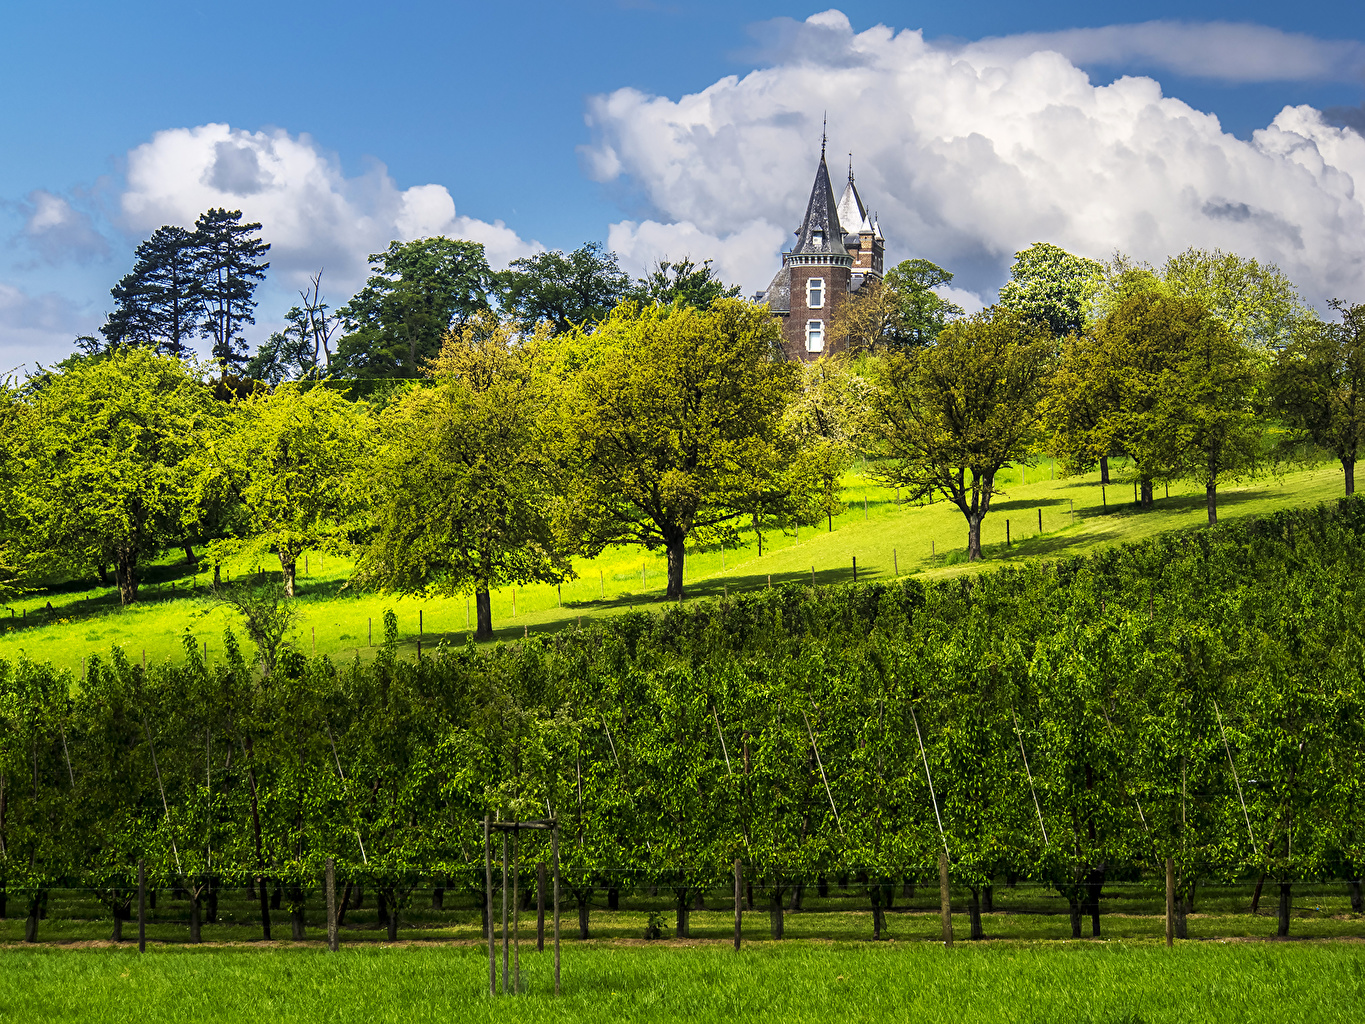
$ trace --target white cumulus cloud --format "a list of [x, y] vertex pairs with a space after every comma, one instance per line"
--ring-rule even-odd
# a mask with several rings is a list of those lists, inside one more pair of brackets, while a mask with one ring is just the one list
[[24, 218], [22, 234], [27, 244], [47, 263], [57, 265], [68, 262], [86, 263], [109, 256], [109, 243], [96, 228], [89, 214], [74, 207], [69, 198], [41, 189], [30, 192], [25, 201], [17, 205]]
[[304, 284], [308, 276], [325, 266], [330, 287], [349, 294], [366, 277], [366, 255], [385, 249], [390, 241], [440, 235], [482, 242], [494, 267], [543, 249], [537, 242], [524, 240], [501, 221], [488, 222], [458, 214], [452, 197], [443, 185], [427, 184], [400, 189], [381, 164], [357, 177], [346, 178], [337, 161], [306, 134], [292, 135], [283, 130], [251, 132], [216, 123], [162, 131], [128, 154], [126, 188], [120, 199], [123, 218], [130, 229], [147, 233], [164, 224], [191, 226], [198, 215], [212, 206], [243, 210], [245, 219], [262, 223], [262, 238], [271, 244], [272, 275], [288, 287]]
[[803, 213], [818, 153], [822, 114], [828, 111], [831, 171], [839, 188], [847, 152], [854, 151], [858, 185], [888, 239], [889, 259], [924, 256], [959, 274], [953, 285], [990, 301], [1015, 250], [1042, 239], [1091, 257], [1106, 258], [1116, 249], [1153, 262], [1191, 246], [1218, 247], [1278, 263], [1312, 300], [1365, 293], [1365, 137], [1330, 125], [1311, 107], [1288, 107], [1248, 141], [1225, 133], [1216, 118], [1169, 96], [1150, 77], [1127, 77], [1098, 86], [1054, 45], [949, 47], [926, 42], [921, 33], [878, 27], [856, 34], [843, 14], [829, 10], [787, 32], [782, 61], [742, 77], [726, 77], [697, 93], [673, 99], [625, 89], [591, 99], [587, 118], [594, 138], [581, 152], [586, 172], [601, 182], [624, 177], [654, 207], [653, 223], [615, 225], [612, 237], [632, 241], [631, 259], [644, 263], [695, 237], [693, 258], [720, 257], [736, 237], [758, 241], [769, 226], [781, 226], [766, 256], [730, 273], [748, 291], [766, 284]]

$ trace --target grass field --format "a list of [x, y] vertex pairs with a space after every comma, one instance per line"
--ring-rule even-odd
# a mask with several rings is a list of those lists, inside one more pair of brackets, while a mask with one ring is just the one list
[[934, 942], [863, 944], [789, 942], [780, 947], [750, 947], [737, 954], [719, 943], [662, 943], [625, 950], [608, 946], [569, 947], [562, 959], [563, 995], [553, 997], [550, 952], [522, 956], [523, 997], [488, 997], [485, 950], [477, 945], [346, 948], [334, 956], [320, 949], [202, 950], [150, 948], [148, 954], [106, 949], [0, 951], [0, 1019], [44, 1024], [57, 1021], [232, 1022], [358, 1021], [421, 1024], [430, 1021], [877, 1021], [1156, 1024], [1160, 1022], [1354, 1022], [1365, 1004], [1365, 946], [1354, 943], [1290, 944], [1186, 943], [1170, 951], [1153, 942], [1083, 942], [1044, 947], [1019, 942], [945, 950]]
[[[965, 522], [955, 507], [942, 502], [922, 507], [897, 503], [896, 494], [855, 470], [847, 475], [844, 496], [849, 510], [827, 526], [766, 534], [761, 557], [754, 537], [742, 548], [688, 551], [685, 580], [689, 600], [789, 582], [839, 583], [852, 581], [855, 557], [859, 581], [919, 573], [933, 576], [976, 570], [964, 563]], [[116, 590], [83, 580], [61, 581], [0, 608], [0, 658], [13, 660], [20, 652], [79, 674], [83, 659], [119, 644], [133, 661], [157, 662], [182, 656], [182, 637], [187, 631], [213, 655], [234, 615], [206, 593], [209, 576], [187, 565], [181, 552], [172, 552], [148, 569], [138, 603], [120, 610]], [[1172, 529], [1202, 526], [1206, 521], [1203, 488], [1184, 483], [1158, 494], [1155, 510], [1138, 511], [1122, 466], [1114, 466], [1115, 482], [1102, 491], [1097, 475], [1055, 481], [1047, 464], [1014, 471], [983, 526], [984, 567], [1022, 559], [1048, 558], [1141, 539]], [[420, 632], [425, 645], [466, 642], [469, 606], [465, 598], [406, 598], [356, 593], [344, 585], [352, 567], [347, 561], [311, 552], [301, 585], [300, 622], [293, 642], [302, 652], [372, 659], [371, 636], [382, 637], [382, 615], [389, 607], [397, 612], [404, 655], [414, 656]], [[665, 584], [664, 553], [615, 548], [594, 559], [574, 562], [578, 578], [562, 585], [503, 589], [492, 596], [494, 624], [499, 639], [513, 639], [528, 631], [555, 630], [633, 608], [658, 607]], [[1225, 520], [1334, 499], [1343, 493], [1340, 468], [1331, 465], [1223, 488], [1219, 494], [1220, 517]], [[254, 566], [228, 565], [228, 576], [238, 580]], [[1005, 544], [1007, 522], [1012, 543]]]

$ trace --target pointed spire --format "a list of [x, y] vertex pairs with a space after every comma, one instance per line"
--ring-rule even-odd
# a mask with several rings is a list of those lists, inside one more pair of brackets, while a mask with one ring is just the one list
[[848, 155], [849, 159], [848, 180], [850, 184], [854, 182], [853, 163], [853, 157], [851, 151]]
[[821, 160], [824, 161], [827, 141], [827, 112], [825, 112], [822, 118], [822, 137]]
[[796, 233], [797, 239], [791, 252], [795, 254], [828, 255], [843, 257], [849, 255], [843, 243], [843, 232], [825, 158], [822, 152], [809, 200], [805, 218]]

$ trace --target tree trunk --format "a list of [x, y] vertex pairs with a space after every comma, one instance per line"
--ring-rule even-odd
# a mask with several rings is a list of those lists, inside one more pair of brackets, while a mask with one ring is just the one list
[[475, 640], [487, 640], [492, 638], [493, 632], [491, 621], [491, 599], [489, 590], [485, 587], [475, 590], [476, 625]]
[[967, 555], [969, 561], [978, 561], [981, 557], [981, 516], [968, 516], [968, 526], [969, 530]]
[[1355, 879], [1348, 882], [1348, 888], [1350, 896], [1350, 902], [1351, 908], [1354, 913], [1362, 913], [1365, 903], [1362, 899], [1362, 884], [1360, 879]]
[[1343, 459], [1342, 463], [1345, 479], [1345, 494], [1349, 496], [1354, 494], [1354, 469], [1355, 459]]
[[1259, 876], [1254, 888], [1250, 912], [1252, 916], [1256, 916], [1259, 911], [1259, 904], [1262, 893], [1265, 876], [1264, 869]]
[[577, 896], [578, 912], [579, 938], [585, 940], [589, 938], [589, 904], [588, 897], [586, 894]]
[[993, 885], [989, 884], [982, 887], [982, 909], [983, 913], [993, 913]]
[[1081, 923], [1082, 919], [1081, 904], [1077, 893], [1072, 891], [1067, 896], [1072, 939], [1079, 939], [1082, 935], [1082, 928]]
[[879, 884], [874, 884], [870, 888], [873, 918], [873, 941], [880, 941], [883, 925], [883, 917], [881, 899], [883, 887]]
[[1291, 897], [1291, 883], [1284, 881], [1280, 883], [1279, 890], [1277, 931], [1277, 937], [1287, 937], [1289, 932]]
[[970, 939], [975, 940], [981, 940], [984, 936], [981, 919], [981, 900], [979, 887], [973, 886], [969, 888], [968, 908], [970, 927]]
[[443, 900], [445, 889], [439, 886], [432, 889], [431, 909], [436, 910], [443, 910]]
[[1101, 937], [1100, 910], [1100, 899], [1105, 877], [1105, 872], [1103, 868], [1090, 871], [1087, 885], [1092, 927], [1092, 937]]
[[817, 892], [820, 898], [828, 898], [828, 878], [822, 875], [817, 877]]
[[339, 930], [344, 923], [345, 915], [350, 904], [350, 900], [353, 892], [353, 884], [347, 881], [344, 891], [343, 897], [337, 912], [337, 916], [336, 925]]
[[789, 909], [790, 912], [795, 912], [801, 910], [801, 904], [804, 894], [804, 883], [799, 882], [792, 887], [792, 894]]
[[1217, 485], [1215, 480], [1211, 480], [1206, 486], [1206, 492], [1207, 514], [1209, 526], [1216, 525], [1217, 521], [1216, 494], [1216, 489]]
[[291, 885], [289, 894], [290, 902], [291, 934], [294, 941], [303, 941], [305, 936], [304, 896], [301, 887], [297, 885]]
[[190, 902], [190, 943], [197, 943], [201, 942], [201, 895], [200, 891], [192, 889], [189, 894]]
[[1178, 895], [1174, 905], [1175, 915], [1174, 930], [1174, 938], [1188, 939], [1187, 918], [1192, 909], [1192, 901], [1184, 893]]
[[383, 926], [387, 926], [390, 917], [388, 903], [384, 890], [381, 888], [376, 895], [377, 917], [377, 923]]
[[183, 550], [186, 556], [186, 564], [190, 565], [194, 565], [196, 560], [194, 555], [192, 543], [187, 541], [183, 546]]
[[258, 893], [263, 939], [269, 941], [271, 936], [270, 904], [266, 879], [262, 876], [258, 878]]
[[689, 906], [687, 889], [675, 890], [676, 903], [675, 938], [689, 938]]
[[277, 882], [273, 888], [271, 894], [271, 900], [270, 905], [272, 910], [277, 910], [281, 909], [282, 903], [282, 894], [283, 890], [282, 883]]
[[607, 909], [614, 911], [619, 910], [619, 888], [612, 887], [607, 890]]
[[1108, 460], [1107, 456], [1100, 458], [1099, 462], [1101, 481], [1102, 485], [1107, 485], [1111, 482], [1110, 477]]
[[1144, 509], [1150, 509], [1154, 506], [1153, 486], [1153, 482], [1149, 479], [1144, 477], [1140, 483], [1140, 507]]
[[96, 565], [96, 570], [98, 579], [101, 585], [108, 585], [109, 581], [108, 570], [107, 564], [101, 559]]
[[137, 550], [130, 545], [120, 547], [116, 553], [115, 571], [117, 583], [120, 593], [121, 605], [125, 607], [135, 602], [138, 588], [137, 567]]
[[775, 886], [772, 891], [769, 908], [770, 918], [770, 934], [772, 939], [779, 940], [784, 937], [784, 911], [782, 897], [782, 888]]
[[668, 579], [666, 597], [669, 601], [681, 601], [684, 595], [683, 588], [683, 577], [685, 546], [685, 536], [681, 536], [668, 542], [666, 549], [667, 557], [667, 575]]
[[390, 942], [395, 942], [398, 938], [398, 928], [399, 922], [398, 911], [395, 900], [391, 900], [388, 907], [387, 922], [387, 937]]
[[124, 917], [120, 908], [116, 907], [113, 910], [113, 927], [110, 941], [114, 943], [119, 943], [123, 941], [122, 933]]
[[216, 590], [220, 586], [222, 581], [221, 576], [221, 564], [216, 562], [215, 563], [213, 569], [213, 586]]
[[297, 564], [295, 553], [281, 548], [278, 555], [281, 566], [286, 596], [292, 599], [295, 595], [295, 585]]
[[694, 891], [692, 910], [697, 911], [705, 910], [705, 905], [704, 900], [705, 894], [703, 890], [699, 888]]
[[41, 895], [38, 891], [31, 896], [25, 927], [24, 942], [29, 943], [36, 943], [41, 909]]

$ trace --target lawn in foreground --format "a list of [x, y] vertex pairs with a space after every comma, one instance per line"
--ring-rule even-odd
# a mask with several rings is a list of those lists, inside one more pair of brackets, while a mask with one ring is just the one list
[[749, 1021], [1086, 1022], [1128, 1024], [1186, 1021], [1358, 1021], [1365, 1002], [1365, 946], [1358, 943], [1186, 943], [1169, 950], [1155, 942], [1079, 942], [1042, 946], [1019, 943], [946, 949], [932, 942], [848, 945], [807, 942], [748, 948], [737, 954], [723, 944], [683, 943], [573, 947], [563, 952], [563, 996], [553, 998], [550, 953], [526, 953], [521, 960], [526, 996], [488, 998], [486, 953], [482, 947], [371, 947], [330, 954], [318, 949], [153, 949], [141, 957], [132, 949], [0, 950], [0, 1019], [30, 1021], [242, 1022], [353, 1021], [419, 1024], [429, 1021]]

